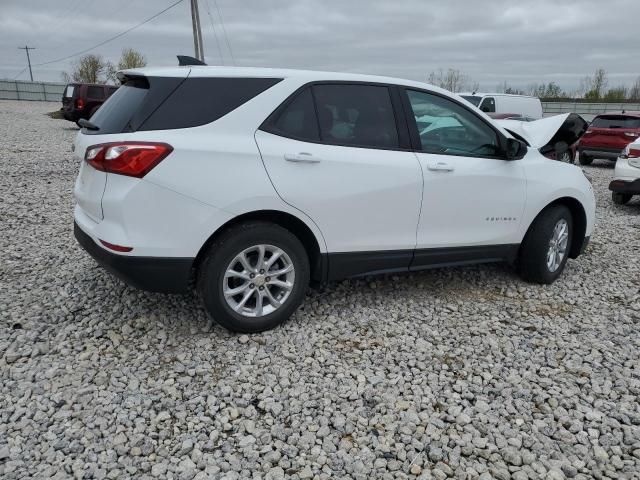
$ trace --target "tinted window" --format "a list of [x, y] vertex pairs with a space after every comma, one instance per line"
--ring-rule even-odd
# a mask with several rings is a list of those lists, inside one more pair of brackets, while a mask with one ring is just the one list
[[419, 91], [407, 90], [408, 97], [413, 111], [423, 151], [430, 153], [476, 156], [496, 156], [500, 151], [497, 135], [495, 131], [480, 118], [462, 106], [451, 100], [435, 95]]
[[139, 130], [158, 130], [194, 127], [210, 123], [229, 113], [280, 81], [282, 79], [262, 78], [228, 78], [204, 77], [202, 78], [187, 78], [153, 113], [139, 128]]
[[215, 121], [281, 80], [278, 79], [246, 78], [219, 78], [213, 77], [188, 79], [169, 77], [131, 77], [111, 95], [91, 120], [100, 130], [82, 130], [86, 134], [104, 134], [130, 132], [140, 130], [158, 130], [184, 128], [202, 125]]
[[479, 108], [484, 112], [494, 112], [496, 111], [495, 104], [495, 99], [492, 97], [487, 97], [481, 103]]
[[102, 99], [104, 96], [104, 88], [101, 86], [88, 86], [87, 89], [87, 96], [88, 98], [97, 99]]
[[311, 89], [307, 88], [294, 98], [279, 115], [269, 130], [273, 133], [302, 140], [319, 141], [320, 139], [318, 125]]
[[150, 91], [148, 78], [140, 77], [128, 81], [115, 91], [101, 107], [91, 118], [91, 122], [100, 128], [97, 130], [91, 130], [83, 129], [83, 133], [88, 134], [102, 134], [119, 133], [133, 130], [129, 125], [135, 112], [140, 111], [147, 95]]
[[609, 115], [605, 116], [598, 116], [592, 121], [591, 126], [597, 128], [626, 128], [635, 129], [640, 128], [640, 118], [618, 115]]
[[478, 106], [482, 98], [483, 97], [478, 96], [464, 95], [462, 95], [462, 99], [463, 98], [471, 103], [476, 106]]
[[380, 86], [356, 85], [317, 85], [313, 87], [320, 129], [320, 136], [323, 143], [354, 146], [382, 148], [397, 148], [399, 145], [397, 128], [389, 91], [388, 87]]

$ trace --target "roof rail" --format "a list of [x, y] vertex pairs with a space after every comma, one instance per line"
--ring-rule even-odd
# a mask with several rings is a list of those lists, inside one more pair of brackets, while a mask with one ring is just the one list
[[185, 66], [202, 65], [206, 66], [207, 64], [200, 60], [190, 56], [181, 55], [177, 55], [179, 66]]

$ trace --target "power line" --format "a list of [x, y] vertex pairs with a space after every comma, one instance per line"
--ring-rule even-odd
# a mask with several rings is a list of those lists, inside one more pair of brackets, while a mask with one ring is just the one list
[[178, 0], [164, 9], [150, 17], [130, 28], [106, 40], [88, 48], [70, 55], [46, 62], [33, 65], [35, 66], [41, 66], [60, 62], [88, 52], [103, 45], [112, 41], [122, 36], [147, 23], [161, 15], [172, 8], [183, 2], [185, 0]]
[[224, 65], [224, 59], [221, 47], [218, 38], [216, 30], [211, 12], [209, 2], [208, 0], [205, 0], [205, 5], [210, 22], [212, 29], [215, 41], [220, 58], [222, 65]]
[[24, 67], [13, 79], [15, 80], [24, 72], [25, 72], [28, 67]]
[[224, 22], [217, 0], [213, 0], [215, 6], [218, 13], [219, 19], [220, 17], [220, 22], [223, 32], [224, 37], [231, 57], [233, 65], [235, 65], [236, 64], [229, 40], [224, 23]]

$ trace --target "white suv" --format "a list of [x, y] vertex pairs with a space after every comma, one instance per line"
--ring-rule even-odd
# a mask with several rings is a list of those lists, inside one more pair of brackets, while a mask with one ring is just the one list
[[[568, 257], [575, 258], [584, 250], [593, 229], [595, 202], [590, 183], [577, 166], [547, 160], [525, 134], [510, 133], [466, 101], [439, 88], [417, 82], [363, 75], [284, 70], [194, 66], [124, 71], [119, 75], [123, 84], [85, 125], [75, 140], [74, 150], [81, 164], [76, 186], [75, 234], [80, 244], [100, 263], [131, 285], [152, 291], [184, 292], [193, 280], [208, 312], [218, 322], [231, 330], [253, 332], [270, 328], [286, 320], [301, 304], [309, 284], [377, 273], [415, 271], [435, 267], [502, 261], [515, 262], [525, 280], [551, 284], [563, 270]], [[550, 139], [572, 129], [545, 123], [539, 130]], [[435, 117], [443, 117], [435, 128], [429, 128]]]
[[612, 198], [615, 204], [623, 205], [629, 202], [634, 195], [640, 195], [640, 141], [636, 140], [625, 148], [615, 164], [614, 177], [608, 188], [612, 191]]

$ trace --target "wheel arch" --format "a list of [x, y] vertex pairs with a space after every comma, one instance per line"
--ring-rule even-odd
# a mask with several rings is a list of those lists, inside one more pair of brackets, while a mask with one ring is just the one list
[[227, 229], [236, 225], [250, 221], [263, 221], [276, 224], [286, 229], [296, 236], [302, 243], [308, 256], [311, 269], [311, 279], [313, 283], [323, 283], [326, 279], [328, 271], [328, 263], [327, 256], [322, 254], [319, 241], [315, 234], [307, 224], [293, 214], [277, 210], [259, 210], [244, 213], [231, 219], [219, 227], [216, 231], [212, 233], [199, 250], [194, 261], [193, 266], [194, 272], [198, 269], [205, 256], [207, 251], [212, 243]]
[[556, 205], [562, 205], [566, 207], [570, 210], [572, 217], [574, 230], [571, 244], [569, 252], [569, 258], [575, 259], [581, 254], [587, 227], [587, 218], [585, 209], [580, 201], [573, 197], [565, 196], [554, 200], [541, 209], [530, 224], [525, 235], [525, 238], [538, 218], [548, 209]]

